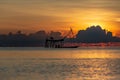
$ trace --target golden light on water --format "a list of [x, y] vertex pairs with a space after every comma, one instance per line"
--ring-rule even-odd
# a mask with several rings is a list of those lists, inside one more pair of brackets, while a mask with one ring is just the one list
[[118, 57], [113, 55], [114, 54], [101, 53], [88, 53], [90, 54], [86, 53], [84, 54], [74, 54], [73, 57], [78, 59], [81, 58], [113, 58]]
[[119, 56], [120, 56], [119, 54], [115, 54], [114, 51], [115, 50], [103, 50], [99, 49], [89, 50], [89, 49], [86, 51], [81, 51], [77, 53], [73, 54], [72, 55], [73, 58], [120, 58]]
[[[26, 50], [22, 50], [24, 51], [20, 50], [12, 51], [13, 50], [9, 51], [5, 50], [7, 51], [2, 50], [4, 51], [0, 51], [1, 55], [0, 53], [0, 57], [5, 58], [37, 58], [35, 57], [40, 58], [63, 58], [61, 59], [68, 58], [78, 59], [81, 58], [120, 58], [119, 49], [115, 48], [116, 49], [112, 49], [104, 47], [99, 48], [95, 47], [89, 48], [91, 47], [86, 48], [88, 47], [84, 48], [82, 48], [74, 49], [70, 50], [72, 49], [44, 49], [40, 48], [40, 50], [36, 50], [36, 52], [34, 49], [30, 51]], [[6, 54], [1, 54], [4, 53]]]

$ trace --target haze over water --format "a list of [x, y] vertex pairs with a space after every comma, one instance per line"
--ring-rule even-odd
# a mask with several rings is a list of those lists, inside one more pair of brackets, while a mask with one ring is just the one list
[[120, 76], [119, 78], [120, 72], [120, 47], [81, 47], [74, 49], [54, 49], [35, 47], [15, 47], [17, 48], [11, 47], [12, 48], [7, 47], [5, 48], [0, 48], [0, 79], [3, 80], [120, 80]]

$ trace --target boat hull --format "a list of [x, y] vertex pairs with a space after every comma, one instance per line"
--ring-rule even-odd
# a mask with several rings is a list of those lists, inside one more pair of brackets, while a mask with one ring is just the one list
[[60, 48], [78, 48], [80, 46], [64, 46], [62, 47], [57, 47]]

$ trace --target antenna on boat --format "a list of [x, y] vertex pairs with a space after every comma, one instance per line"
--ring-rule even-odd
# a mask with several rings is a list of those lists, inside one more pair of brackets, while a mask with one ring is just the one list
[[72, 35], [74, 39], [74, 34], [72, 28], [70, 26], [70, 30], [72, 34]]
[[74, 34], [72, 28], [70, 26], [70, 30], [64, 38], [64, 39], [72, 33], [72, 34], [74, 38]]

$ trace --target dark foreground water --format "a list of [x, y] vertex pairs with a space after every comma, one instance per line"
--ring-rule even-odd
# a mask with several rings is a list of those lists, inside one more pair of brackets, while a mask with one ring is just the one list
[[93, 48], [81, 47], [83, 48], [71, 49], [54, 49], [36, 48], [0, 48], [0, 80], [120, 80], [120, 48], [118, 47], [91, 47]]

